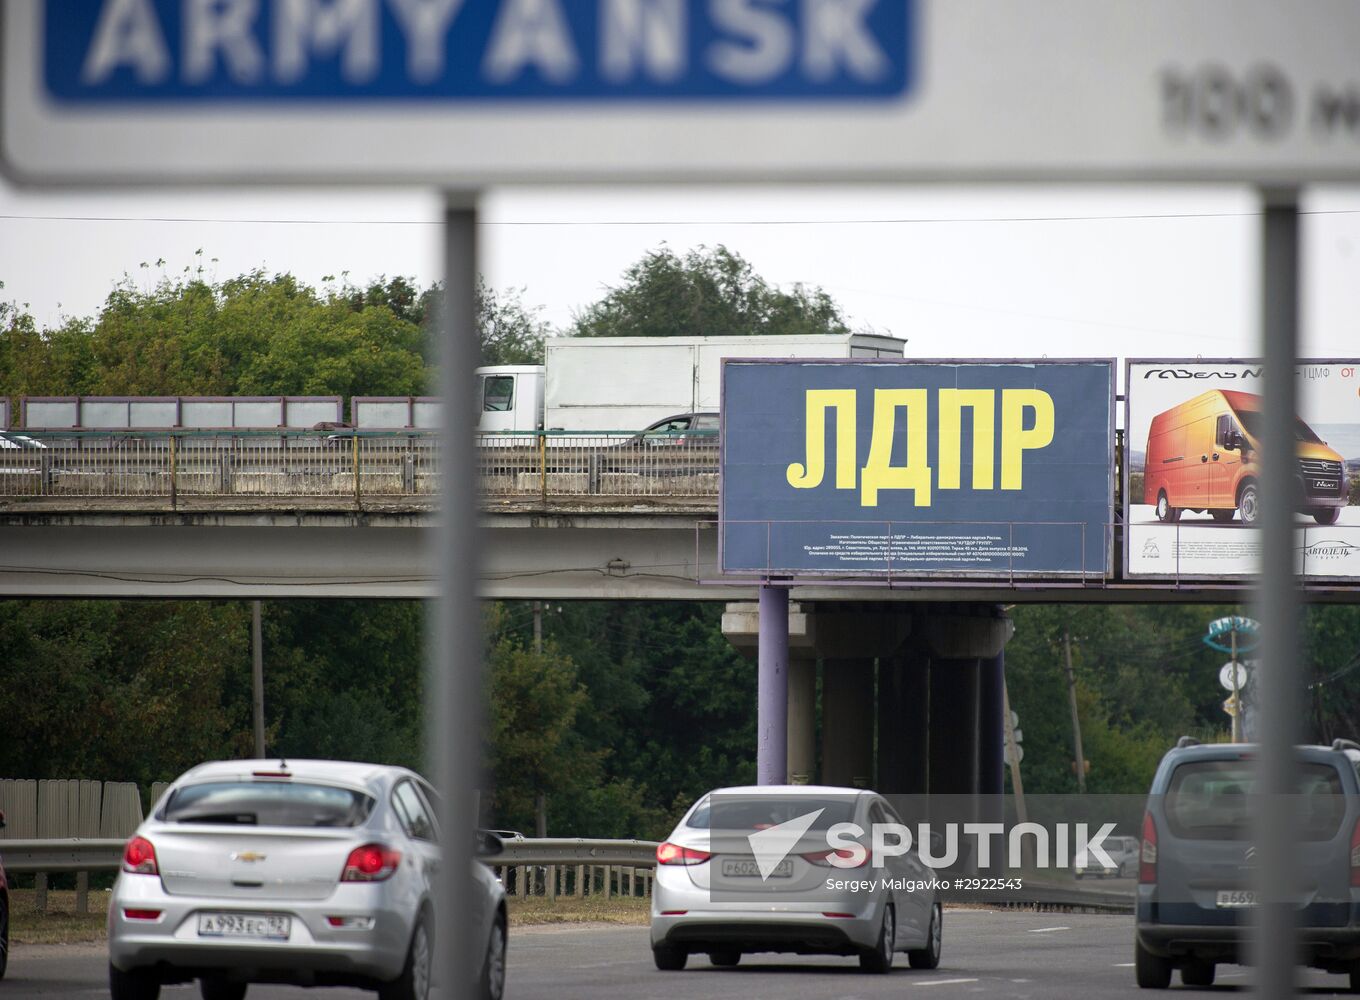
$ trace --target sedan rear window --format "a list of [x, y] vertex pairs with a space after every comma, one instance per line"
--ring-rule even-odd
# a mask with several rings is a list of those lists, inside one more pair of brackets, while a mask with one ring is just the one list
[[[1177, 767], [1172, 776], [1165, 798], [1165, 809], [1171, 834], [1189, 839], [1244, 839], [1251, 834], [1251, 794], [1256, 783], [1252, 761], [1234, 759], [1186, 762]], [[1300, 766], [1300, 786], [1293, 805], [1296, 810], [1301, 834], [1306, 841], [1326, 841], [1335, 836], [1347, 809], [1339, 771], [1327, 764], [1303, 762]]]
[[372, 810], [374, 798], [349, 788], [305, 783], [254, 781], [224, 781], [189, 785], [178, 790], [164, 808], [163, 819], [169, 822], [298, 827], [353, 827], [363, 822]]
[[825, 830], [838, 823], [849, 822], [853, 819], [855, 803], [853, 799], [823, 799], [810, 796], [780, 797], [759, 795], [722, 797], [719, 801], [706, 800], [697, 807], [686, 822], [687, 827], [702, 829], [737, 830], [762, 830], [805, 815], [818, 809], [823, 810], [808, 829]]

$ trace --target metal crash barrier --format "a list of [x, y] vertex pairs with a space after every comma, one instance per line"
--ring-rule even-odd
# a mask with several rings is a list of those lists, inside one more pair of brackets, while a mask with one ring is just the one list
[[[199, 498], [237, 501], [330, 498], [360, 503], [391, 498], [433, 498], [438, 490], [437, 436], [431, 431], [292, 430], [246, 431], [230, 430], [8, 432], [0, 446], [0, 497], [39, 502], [86, 498], [157, 499], [173, 506]], [[640, 436], [627, 433], [505, 432], [478, 435], [476, 476], [485, 500], [544, 501], [561, 498], [678, 498], [712, 502], [718, 494], [718, 446], [715, 432], [686, 432]]]

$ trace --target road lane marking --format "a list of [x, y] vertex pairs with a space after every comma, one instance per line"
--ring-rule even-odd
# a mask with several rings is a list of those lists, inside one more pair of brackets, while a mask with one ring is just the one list
[[1063, 931], [1072, 929], [1068, 926], [1056, 926], [1052, 927], [1029, 929], [1028, 933], [1046, 933], [1058, 931]]
[[1117, 963], [1112, 966], [1118, 968], [1131, 968], [1135, 966], [1135, 963], [1131, 962], [1124, 963]]
[[916, 983], [917, 986], [928, 986], [972, 983], [980, 981], [976, 978], [957, 978], [953, 979], [949, 979], [929, 981], [924, 981]]

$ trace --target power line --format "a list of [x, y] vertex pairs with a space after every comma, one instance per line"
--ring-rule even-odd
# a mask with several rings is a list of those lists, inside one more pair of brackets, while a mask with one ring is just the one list
[[[1170, 213], [1146, 213], [1090, 215], [844, 218], [838, 219], [576, 220], [484, 220], [477, 223], [483, 227], [628, 227], [755, 226], [914, 225], [1087, 222], [1219, 219], [1261, 217], [1260, 211], [1240, 212]], [[442, 226], [442, 220], [387, 219], [226, 218], [212, 217], [69, 215], [0, 213], [0, 220], [65, 222], [283, 225]], [[1305, 210], [1299, 215], [1360, 215], [1360, 209]]]

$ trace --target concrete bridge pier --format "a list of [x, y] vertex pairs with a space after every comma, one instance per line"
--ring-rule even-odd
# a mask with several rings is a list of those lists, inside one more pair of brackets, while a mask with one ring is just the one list
[[923, 651], [909, 645], [892, 655], [880, 657], [878, 663], [878, 695], [876, 788], [895, 794], [924, 795], [929, 787], [930, 658]]
[[822, 772], [820, 782], [827, 785], [870, 788], [873, 784], [873, 762], [875, 703], [875, 663], [871, 657], [823, 659], [823, 683]]
[[[802, 782], [875, 788], [887, 794], [995, 796], [1001, 794], [1004, 721], [1002, 717], [1003, 649], [1014, 628], [996, 605], [905, 604], [884, 602], [827, 602], [812, 606], [789, 604], [787, 587], [763, 585], [759, 603], [728, 604], [723, 617], [724, 633], [739, 650], [757, 657], [758, 719], [757, 775], [760, 783]], [[817, 658], [821, 661], [821, 767], [817, 768]]]
[[817, 725], [817, 662], [812, 655], [797, 655], [792, 650], [789, 661], [787, 711], [788, 720], [787, 767], [788, 782], [795, 784], [809, 784], [815, 782], [817, 771], [816, 747]]
[[977, 658], [930, 657], [929, 666], [929, 682], [928, 791], [932, 794], [969, 794], [977, 790], [979, 726], [979, 672]]

